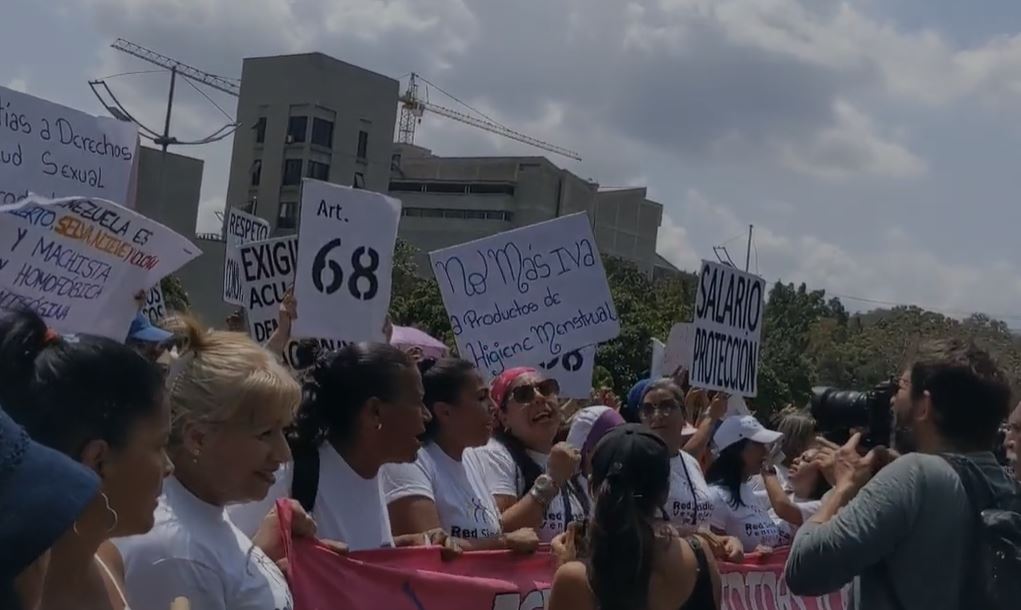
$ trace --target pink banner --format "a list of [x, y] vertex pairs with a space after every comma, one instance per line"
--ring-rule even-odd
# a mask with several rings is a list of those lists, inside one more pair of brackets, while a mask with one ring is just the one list
[[[547, 603], [556, 561], [547, 548], [529, 557], [502, 551], [469, 553], [452, 561], [443, 561], [437, 548], [420, 548], [358, 552], [346, 557], [340, 556], [310, 540], [284, 540], [289, 563], [288, 574], [296, 610], [370, 609], [375, 610], [543, 610]], [[723, 581], [723, 609], [728, 610], [844, 610], [850, 607], [846, 594], [837, 593], [821, 598], [801, 598], [790, 594], [783, 579], [784, 552], [765, 558], [756, 558], [745, 564], [720, 564]], [[281, 502], [281, 516], [289, 512]]]

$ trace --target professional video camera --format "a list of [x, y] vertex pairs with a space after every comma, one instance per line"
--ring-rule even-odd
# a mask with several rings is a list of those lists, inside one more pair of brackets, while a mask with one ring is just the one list
[[891, 400], [898, 390], [898, 381], [890, 380], [881, 383], [867, 391], [840, 390], [829, 387], [816, 387], [812, 389], [811, 413], [816, 421], [818, 431], [827, 439], [838, 444], [843, 444], [849, 439], [851, 429], [861, 429], [862, 436], [861, 446], [868, 448], [879, 446], [891, 446], [893, 427], [893, 416], [891, 406]]

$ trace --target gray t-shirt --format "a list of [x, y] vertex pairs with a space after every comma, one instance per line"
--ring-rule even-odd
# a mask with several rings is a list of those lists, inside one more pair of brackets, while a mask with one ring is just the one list
[[[974, 535], [974, 514], [960, 480], [952, 466], [939, 456], [916, 453], [900, 457], [877, 474], [838, 514], [825, 524], [806, 523], [798, 530], [786, 567], [786, 579], [791, 592], [800, 595], [820, 595], [835, 591], [859, 575], [858, 608], [865, 610], [958, 610], [962, 586], [970, 562], [970, 543]], [[968, 454], [998, 489], [1011, 485], [991, 453]], [[901, 605], [892, 601], [891, 585]]]

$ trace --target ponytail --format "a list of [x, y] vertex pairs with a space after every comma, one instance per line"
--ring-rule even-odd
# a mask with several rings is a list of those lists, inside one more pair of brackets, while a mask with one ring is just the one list
[[605, 479], [597, 490], [588, 543], [590, 552], [588, 577], [590, 586], [598, 601], [600, 610], [629, 610], [647, 608], [648, 588], [658, 541], [653, 522], [654, 505], [650, 506], [650, 500], [635, 493], [626, 479], [618, 474]]
[[401, 374], [413, 365], [411, 359], [401, 350], [386, 344], [360, 343], [347, 345], [336, 351], [320, 356], [306, 376], [302, 388], [302, 401], [295, 418], [295, 424], [290, 440], [294, 451], [316, 449], [326, 440], [350, 441], [357, 432], [355, 426], [362, 409], [372, 397], [388, 402], [396, 399], [402, 386]]

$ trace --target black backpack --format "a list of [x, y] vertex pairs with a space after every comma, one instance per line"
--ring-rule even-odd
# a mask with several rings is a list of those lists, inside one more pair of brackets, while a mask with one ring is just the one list
[[1012, 492], [998, 494], [977, 464], [963, 455], [953, 454], [941, 454], [943, 458], [953, 467], [960, 479], [975, 513], [977, 537], [973, 542], [972, 563], [966, 567], [971, 570], [962, 592], [964, 603], [961, 607], [988, 610], [1016, 610], [1021, 602], [1021, 488], [1015, 483]]

